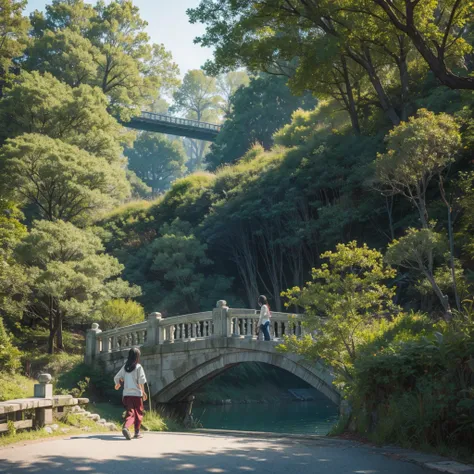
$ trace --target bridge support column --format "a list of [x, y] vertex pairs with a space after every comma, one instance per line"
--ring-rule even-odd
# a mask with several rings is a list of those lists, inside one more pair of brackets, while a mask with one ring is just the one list
[[214, 337], [230, 336], [230, 322], [228, 316], [228, 309], [229, 309], [225, 300], [219, 300], [217, 303], [216, 308], [213, 309], [212, 313], [213, 325], [214, 329], [213, 336]]
[[162, 333], [161, 335], [162, 329], [160, 324], [162, 317], [161, 313], [157, 312], [153, 312], [148, 316], [147, 323], [148, 321], [147, 330], [147, 335], [146, 339], [145, 346], [153, 346], [162, 343], [164, 339]]
[[98, 347], [97, 335], [102, 332], [99, 328], [99, 326], [97, 323], [93, 323], [91, 329], [88, 330], [86, 336], [86, 342], [85, 363], [91, 365], [94, 359], [98, 352]]

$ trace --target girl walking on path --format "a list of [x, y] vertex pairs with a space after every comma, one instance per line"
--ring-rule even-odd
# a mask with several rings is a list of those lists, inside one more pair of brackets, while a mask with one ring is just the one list
[[269, 328], [270, 324], [271, 313], [269, 305], [266, 296], [260, 295], [258, 299], [258, 303], [261, 308], [257, 328], [263, 332], [265, 341], [269, 341], [271, 340]]
[[147, 383], [145, 373], [143, 367], [139, 364], [140, 356], [140, 352], [138, 348], [131, 348], [129, 352], [127, 361], [114, 378], [115, 385], [115, 389], [119, 390], [121, 386], [121, 382], [123, 382], [123, 403], [127, 411], [125, 422], [123, 426], [122, 432], [126, 439], [130, 440], [132, 437], [129, 428], [134, 424], [135, 432], [134, 439], [142, 438], [140, 431], [140, 427], [142, 422], [144, 409], [143, 402], [147, 400], [147, 396], [145, 392], [144, 384]]

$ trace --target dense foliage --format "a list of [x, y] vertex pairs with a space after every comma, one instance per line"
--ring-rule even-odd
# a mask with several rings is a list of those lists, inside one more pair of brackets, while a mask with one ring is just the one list
[[299, 97], [292, 95], [286, 84], [286, 80], [282, 77], [267, 75], [251, 78], [249, 85], [236, 90], [231, 99], [228, 112], [221, 131], [210, 148], [210, 152], [206, 157], [206, 161], [212, 169], [224, 164], [233, 163], [243, 156], [253, 145], [259, 144], [268, 150], [274, 144], [273, 137], [274, 133], [290, 121], [292, 113], [299, 108], [306, 110], [313, 108], [315, 104], [314, 98], [309, 94]]
[[[346, 0], [337, 2], [204, 0], [188, 13], [192, 22], [204, 22], [206, 30], [197, 43], [215, 46], [214, 59], [201, 70], [188, 71], [178, 85], [176, 67], [163, 45], [151, 45], [137, 8], [128, 0], [91, 5], [81, 0], [54, 0], [44, 13], [35, 11], [28, 20], [22, 16], [23, 2], [3, 2], [0, 16], [0, 315], [8, 331], [0, 325], [0, 358], [13, 372], [18, 366], [13, 343], [27, 341], [37, 351], [45, 350], [36, 343], [46, 337], [49, 353], [78, 343], [64, 328], [82, 331], [93, 318], [109, 328], [142, 320], [145, 312], [160, 311], [164, 316], [210, 309], [220, 298], [232, 305], [254, 307], [259, 294], [266, 293], [273, 309], [305, 312], [306, 338], [287, 338], [282, 348], [331, 365], [337, 376], [336, 383], [353, 408], [349, 426], [380, 441], [471, 447], [474, 417], [472, 308], [474, 256], [474, 182], [473, 9], [468, 1]], [[148, 133], [130, 134], [120, 125], [143, 108], [154, 111], [170, 110], [192, 119], [215, 122], [226, 119], [207, 157], [208, 144], [194, 140], [179, 142]], [[130, 201], [132, 197], [147, 196], [151, 187], [154, 201]]]

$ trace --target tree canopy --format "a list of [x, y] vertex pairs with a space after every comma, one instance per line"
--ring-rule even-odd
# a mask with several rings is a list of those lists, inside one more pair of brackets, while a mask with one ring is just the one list
[[138, 287], [130, 285], [118, 277], [124, 268], [115, 258], [105, 254], [100, 240], [89, 230], [80, 230], [72, 224], [59, 220], [54, 222], [36, 221], [28, 235], [17, 249], [20, 260], [26, 265], [31, 273], [35, 296], [31, 310], [36, 317], [47, 320], [49, 328], [49, 353], [54, 352], [54, 339], [57, 335], [57, 349], [63, 349], [62, 334], [63, 323], [66, 319], [87, 320], [101, 304], [110, 299], [139, 296], [140, 292]]
[[133, 148], [129, 148], [124, 151], [128, 159], [128, 167], [145, 183], [152, 188], [152, 194], [157, 195], [167, 190], [175, 179], [182, 177], [186, 170], [185, 164], [187, 159], [183, 145], [178, 140], [172, 141], [157, 134], [145, 132], [141, 134], [134, 143]]
[[236, 90], [231, 100], [229, 113], [216, 140], [210, 147], [210, 152], [206, 157], [206, 161], [212, 169], [224, 164], [232, 163], [242, 156], [255, 144], [261, 144], [267, 151], [273, 143], [273, 134], [291, 119], [292, 113], [299, 108], [312, 109], [317, 101], [308, 94], [299, 97], [292, 95], [286, 84], [285, 78], [267, 75], [251, 78], [249, 85]]
[[26, 64], [30, 70], [37, 70], [51, 73], [61, 80], [72, 86], [86, 84], [99, 87], [109, 100], [108, 109], [119, 118], [126, 120], [138, 113], [141, 107], [152, 102], [160, 94], [160, 89], [166, 89], [177, 84], [178, 67], [172, 61], [171, 54], [161, 45], [150, 43], [150, 39], [145, 30], [147, 23], [140, 17], [138, 8], [130, 0], [115, 0], [107, 4], [100, 1], [93, 6], [87, 4], [82, 0], [75, 0], [66, 3], [60, 0], [55, 0], [52, 4], [47, 6], [45, 13], [35, 11], [30, 17], [36, 41], [28, 52]]

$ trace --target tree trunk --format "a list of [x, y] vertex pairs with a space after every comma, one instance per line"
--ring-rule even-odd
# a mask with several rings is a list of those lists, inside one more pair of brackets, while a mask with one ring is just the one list
[[360, 127], [358, 115], [356, 107], [351, 83], [346, 59], [344, 55], [341, 55], [341, 63], [342, 63], [344, 79], [346, 91], [348, 112], [349, 113], [353, 130], [356, 135], [360, 135]]
[[370, 50], [365, 45], [363, 55], [352, 51], [348, 51], [348, 56], [363, 67], [366, 71], [369, 77], [369, 79], [377, 94], [381, 107], [394, 126], [399, 125], [400, 119], [388, 96], [385, 91], [371, 58]]
[[448, 231], [450, 254], [450, 265], [451, 275], [456, 306], [458, 311], [461, 311], [461, 304], [458, 292], [457, 285], [455, 270], [454, 253], [454, 241], [452, 219], [452, 208], [446, 197], [442, 176], [440, 174], [439, 179], [439, 185], [442, 199], [447, 208], [448, 218]]
[[54, 320], [53, 301], [51, 297], [48, 297], [48, 324], [49, 328], [48, 345], [48, 353], [53, 355], [54, 351], [54, 341], [56, 333], [56, 329], [55, 327]]
[[389, 223], [389, 229], [392, 242], [395, 238], [394, 230], [393, 225], [393, 205], [394, 197], [390, 195], [390, 202], [389, 204], [388, 197], [385, 198], [386, 202], [386, 206]]
[[56, 342], [56, 346], [58, 351], [62, 351], [64, 350], [63, 339], [63, 321], [61, 316], [59, 316], [58, 319], [57, 325]]
[[461, 89], [474, 90], [474, 76], [462, 77], [458, 76], [448, 69], [444, 59], [445, 48], [438, 48], [438, 56], [436, 56], [415, 25], [414, 8], [413, 2], [407, 2], [407, 7], [404, 11], [406, 22], [401, 22], [392, 8], [394, 2], [386, 0], [374, 0], [375, 3], [381, 6], [395, 27], [407, 34], [421, 55], [428, 64], [431, 70], [441, 83], [452, 89]]
[[400, 81], [401, 87], [401, 96], [400, 117], [402, 121], [408, 121], [408, 109], [409, 87], [409, 75], [407, 61], [407, 54], [404, 43], [405, 39], [404, 37], [399, 38], [400, 46], [400, 56], [397, 63], [399, 70]]
[[437, 283], [434, 278], [433, 274], [425, 270], [424, 272], [423, 272], [430, 283], [443, 308], [444, 312], [444, 319], [449, 322], [452, 318], [452, 315], [450, 306], [448, 296], [443, 294]]

